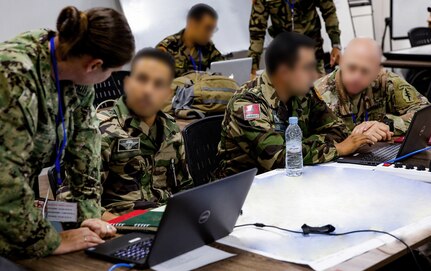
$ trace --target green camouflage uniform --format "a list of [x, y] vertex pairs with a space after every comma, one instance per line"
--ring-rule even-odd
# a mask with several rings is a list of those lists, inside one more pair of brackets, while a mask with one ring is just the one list
[[123, 96], [112, 109], [98, 114], [102, 136], [102, 182], [104, 191], [102, 197], [102, 205], [109, 211], [115, 214], [123, 214], [136, 209], [143, 209], [155, 207], [161, 204], [165, 204], [167, 199], [174, 193], [192, 186], [192, 182], [186, 166], [183, 138], [177, 125], [172, 117], [159, 111], [156, 121], [156, 124], [150, 128], [136, 116], [132, 114], [126, 104]]
[[[294, 3], [294, 31], [308, 36], [316, 42], [316, 58], [318, 62], [317, 68], [320, 74], [325, 74], [323, 58], [324, 54], [323, 49], [323, 40], [321, 36], [321, 23], [316, 8], [319, 8], [323, 16], [325, 23], [326, 30], [331, 40], [332, 45], [340, 45], [340, 35], [339, 24], [336, 12], [336, 8], [332, 0], [288, 0]], [[268, 29], [270, 36], [274, 38], [283, 31], [292, 31], [292, 14], [288, 3], [284, 0], [254, 0], [249, 23], [250, 41], [249, 56], [253, 58], [253, 69], [257, 70], [259, 67], [260, 58], [263, 50], [264, 42], [269, 16], [271, 17], [271, 25]]]
[[[51, 74], [50, 55], [48, 46], [49, 40], [56, 33], [43, 30], [24, 33], [10, 41], [0, 44], [0, 162], [1, 166], [0, 191], [0, 255], [11, 255], [23, 257], [38, 257], [50, 254], [60, 244], [60, 237], [50, 223], [42, 217], [40, 210], [34, 207], [35, 196], [32, 187], [43, 167], [54, 165], [56, 153], [56, 139], [63, 140], [62, 123], [56, 124], [58, 109], [57, 91]], [[63, 161], [67, 176], [63, 183], [70, 188], [69, 200], [78, 201], [79, 221], [87, 218], [100, 217], [100, 138], [95, 111], [93, 107], [94, 92], [92, 87], [75, 87], [69, 82], [62, 82], [62, 97], [68, 140]]]
[[365, 121], [365, 112], [368, 112], [368, 120], [373, 121], [383, 121], [385, 117], [394, 121], [395, 135], [405, 134], [410, 124], [410, 121], [404, 121], [400, 116], [411, 112], [415, 112], [421, 108], [429, 104], [428, 100], [423, 96], [412, 86], [396, 74], [382, 69], [377, 78], [372, 82], [370, 86], [354, 98], [348, 96], [341, 81], [341, 71], [337, 68], [336, 70], [315, 82], [315, 89], [320, 92], [322, 97], [334, 113], [340, 117], [351, 131], [355, 126], [354, 120], [356, 117], [356, 125]]
[[[239, 94], [235, 94], [228, 105], [222, 127], [221, 140], [218, 149], [218, 157], [221, 163], [216, 176], [221, 177], [237, 173], [257, 166], [259, 173], [285, 166], [285, 131], [288, 125], [288, 117], [297, 116], [299, 125], [303, 134], [303, 159], [305, 164], [313, 164], [325, 162], [332, 160], [338, 156], [334, 143], [343, 141], [348, 135], [347, 128], [331, 111], [313, 90], [303, 97], [292, 97], [287, 105], [280, 101], [265, 71], [261, 76], [245, 84]], [[247, 108], [253, 105], [258, 106], [260, 110], [253, 119], [247, 117]]]
[[[165, 50], [174, 57], [175, 61], [175, 66], [176, 72], [175, 77], [179, 77], [185, 74], [190, 71], [194, 71], [195, 69], [189, 55], [194, 59], [197, 66], [196, 68], [199, 69], [199, 63], [200, 63], [200, 71], [205, 71], [210, 68], [210, 64], [213, 62], [219, 61], [224, 59], [220, 52], [216, 48], [214, 44], [210, 41], [207, 45], [203, 46], [196, 45], [194, 49], [190, 55], [190, 50], [186, 47], [182, 39], [183, 34], [185, 30], [183, 29], [178, 33], [167, 37], [158, 44], [155, 48], [160, 48]], [[201, 63], [199, 62], [199, 58], [198, 47], [201, 51]]]

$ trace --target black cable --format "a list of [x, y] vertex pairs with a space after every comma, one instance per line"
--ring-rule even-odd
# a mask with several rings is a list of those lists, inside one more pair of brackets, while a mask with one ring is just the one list
[[307, 235], [310, 234], [316, 234], [332, 236], [340, 236], [358, 233], [365, 233], [369, 232], [376, 233], [385, 234], [390, 236], [402, 243], [409, 251], [415, 263], [418, 270], [422, 271], [422, 269], [413, 251], [409, 245], [404, 241], [398, 237], [390, 233], [385, 231], [375, 230], [357, 230], [339, 233], [331, 233], [313, 232], [307, 233], [307, 234], [302, 231], [288, 230], [290, 229], [283, 228], [276, 226], [270, 225], [266, 225], [262, 223], [249, 223], [247, 224], [243, 224], [235, 226], [235, 228], [243, 227], [252, 226], [260, 228], [274, 228], [279, 230], [297, 234]]

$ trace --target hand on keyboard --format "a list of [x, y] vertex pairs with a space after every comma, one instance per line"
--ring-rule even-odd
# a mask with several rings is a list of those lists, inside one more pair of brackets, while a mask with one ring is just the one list
[[366, 144], [374, 144], [374, 142], [369, 136], [362, 134], [356, 134], [354, 135], [352, 134], [343, 141], [343, 142], [335, 144], [335, 146], [337, 150], [339, 156], [344, 156], [349, 155], [355, 152], [362, 146]]

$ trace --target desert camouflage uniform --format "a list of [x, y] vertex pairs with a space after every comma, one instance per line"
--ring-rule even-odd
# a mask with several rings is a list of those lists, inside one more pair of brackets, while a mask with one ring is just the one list
[[[12, 255], [22, 257], [36, 257], [48, 255], [57, 248], [60, 242], [60, 237], [50, 223], [42, 217], [40, 210], [34, 207], [35, 196], [32, 188], [42, 168], [53, 165], [55, 160], [57, 143], [63, 139], [61, 123], [57, 123], [58, 106], [57, 91], [51, 74], [49, 38], [56, 34], [47, 30], [38, 30], [24, 33], [13, 39], [0, 45], [0, 163], [1, 167], [0, 190], [0, 255]], [[68, 138], [67, 146], [63, 155], [63, 162], [67, 177], [63, 182], [70, 188], [69, 200], [78, 201], [80, 222], [85, 218], [100, 217], [100, 138], [96, 116], [93, 106], [94, 92], [92, 87], [75, 87], [69, 82], [61, 82], [66, 126]]]
[[165, 113], [159, 112], [155, 125], [150, 128], [129, 111], [123, 96], [111, 110], [100, 112], [98, 116], [101, 122], [100, 129], [102, 136], [102, 180], [103, 186], [102, 205], [109, 211], [115, 214], [121, 214], [129, 212], [135, 209], [143, 209], [155, 207], [161, 204], [165, 204], [167, 199], [174, 193], [192, 186], [192, 182], [186, 166], [184, 147], [182, 136], [178, 127], [173, 118]]
[[351, 131], [355, 126], [354, 119], [356, 119], [356, 125], [364, 121], [366, 112], [368, 112], [368, 120], [383, 121], [385, 117], [393, 120], [396, 135], [404, 134], [410, 125], [410, 121], [404, 121], [400, 116], [408, 113], [415, 112], [421, 108], [429, 104], [428, 100], [423, 96], [412, 86], [402, 78], [396, 74], [382, 69], [377, 78], [372, 82], [370, 86], [354, 98], [348, 96], [341, 81], [341, 71], [338, 69], [322, 78], [315, 82], [315, 89], [320, 93], [324, 100], [335, 114], [341, 118]]
[[[190, 71], [194, 71], [195, 68], [192, 61], [191, 62], [190, 55], [195, 60], [196, 68], [200, 71], [205, 71], [210, 68], [210, 64], [213, 62], [219, 61], [224, 59], [220, 52], [216, 48], [214, 44], [210, 41], [207, 45], [203, 46], [196, 45], [194, 49], [190, 51], [185, 45], [182, 39], [184, 29], [178, 33], [167, 37], [158, 44], [156, 48], [162, 49], [166, 51], [174, 57], [175, 61], [175, 66], [176, 72], [175, 77], [179, 77]], [[199, 47], [201, 51], [201, 63], [199, 60], [199, 55], [198, 51]]]
[[[326, 30], [331, 40], [332, 45], [340, 45], [340, 35], [339, 24], [336, 12], [336, 8], [332, 0], [288, 0], [294, 3], [294, 27], [293, 31], [311, 37], [316, 43], [316, 58], [318, 61], [317, 69], [320, 74], [325, 74], [323, 58], [324, 54], [323, 49], [323, 40], [321, 36], [321, 23], [316, 8], [319, 8], [323, 16], [325, 23]], [[270, 36], [274, 38], [283, 31], [292, 31], [292, 13], [287, 0], [254, 0], [249, 23], [250, 41], [249, 56], [253, 58], [253, 69], [257, 70], [259, 67], [260, 58], [263, 50], [264, 40], [267, 28], [268, 18], [270, 15], [272, 24], [268, 29]]]
[[[287, 105], [279, 100], [267, 74], [265, 72], [260, 76], [244, 85], [243, 85], [241, 93], [234, 95], [228, 105], [223, 122], [222, 128], [221, 141], [218, 148], [218, 157], [221, 162], [217, 175], [221, 177], [243, 171], [257, 166], [259, 173], [285, 166], [285, 131], [288, 125], [288, 117], [297, 116], [299, 125], [303, 134], [303, 159], [305, 164], [316, 164], [332, 160], [338, 156], [334, 143], [343, 141], [348, 135], [348, 131], [344, 124], [333, 113], [313, 90], [303, 97], [292, 97]], [[247, 119], [244, 108], [252, 105], [259, 105], [260, 112], [254, 120]]]

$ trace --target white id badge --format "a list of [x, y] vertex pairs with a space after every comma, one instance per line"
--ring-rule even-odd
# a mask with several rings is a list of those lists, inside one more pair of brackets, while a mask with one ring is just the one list
[[77, 203], [75, 202], [53, 201], [49, 201], [47, 202], [46, 211], [46, 218], [48, 221], [65, 222], [77, 222]]

